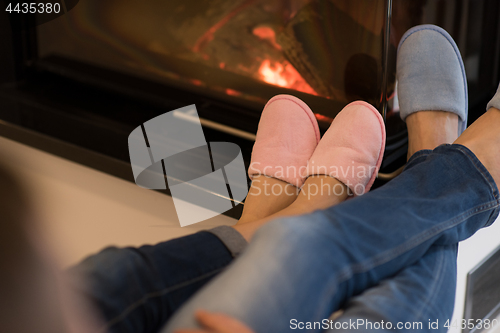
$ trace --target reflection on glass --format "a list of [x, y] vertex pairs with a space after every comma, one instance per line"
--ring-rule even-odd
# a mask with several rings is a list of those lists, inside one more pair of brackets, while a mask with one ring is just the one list
[[[488, 91], [494, 91], [498, 83], [498, 50], [498, 27], [499, 2], [492, 0], [225, 0], [199, 1], [84, 0], [65, 16], [38, 27], [39, 56], [56, 55], [89, 63], [210, 95], [219, 100], [229, 100], [257, 110], [272, 96], [281, 93], [291, 93], [303, 99], [314, 111], [322, 129], [326, 129], [333, 118], [347, 103], [359, 99], [368, 101], [385, 114], [387, 133], [386, 161], [389, 165], [398, 159], [405, 162], [406, 126], [399, 118], [396, 88], [396, 50], [402, 35], [410, 28], [418, 24], [429, 23], [441, 26], [453, 36], [461, 50], [468, 76], [469, 96], [469, 119], [478, 118], [471, 111], [474, 105], [480, 105]], [[390, 25], [386, 24], [388, 11], [391, 15]], [[389, 38], [384, 40], [389, 30]]]
[[[249, 0], [227, 1], [223, 0], [188, 2], [181, 0], [155, 1], [85, 0], [66, 15], [39, 28], [40, 56], [56, 54], [117, 69], [180, 81], [235, 96], [261, 101], [269, 98], [265, 85], [253, 86], [254, 81], [322, 97], [343, 106], [352, 100], [364, 99], [379, 107], [381, 102], [382, 61], [384, 42], [385, 0], [283, 0], [279, 1]], [[323, 115], [331, 115], [333, 111], [324, 110]]]

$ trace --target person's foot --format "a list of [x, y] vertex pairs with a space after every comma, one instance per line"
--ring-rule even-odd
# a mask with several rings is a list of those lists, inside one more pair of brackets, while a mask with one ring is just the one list
[[314, 176], [308, 177], [302, 188], [300, 193], [295, 201], [287, 208], [279, 213], [285, 216], [306, 214], [314, 211], [328, 208], [338, 204], [346, 200], [351, 192], [348, 186], [334, 177], [323, 175], [316, 175]]
[[274, 214], [286, 208], [295, 201], [299, 192], [298, 188], [284, 181], [274, 178], [261, 175], [257, 175], [253, 177], [251, 186], [245, 201], [242, 215], [237, 223], [238, 224], [242, 224], [256, 221]]
[[371, 105], [362, 101], [356, 101], [347, 105], [336, 117], [316, 148], [308, 163], [307, 176], [324, 175], [335, 178], [348, 187], [352, 195], [359, 196], [369, 191], [378, 173], [382, 160], [385, 147], [386, 134], [383, 119], [378, 111]]
[[449, 144], [453, 143], [458, 137], [458, 126], [459, 118], [455, 113], [440, 111], [423, 111], [410, 114], [406, 119], [407, 129], [408, 127], [408, 151], [407, 160], [416, 152], [425, 149], [429, 149], [431, 150], [442, 144], [448, 143]]
[[305, 179], [304, 172], [308, 161], [315, 149], [320, 139], [319, 127], [314, 114], [304, 102], [294, 96], [286, 95], [278, 95], [269, 100], [263, 110], [259, 124], [248, 173], [251, 179], [257, 175], [263, 175], [281, 180], [300, 188], [303, 184]]
[[304, 182], [304, 172], [308, 161], [319, 141], [320, 137], [319, 127], [313, 113], [305, 103], [296, 97], [288, 95], [278, 95], [269, 100], [262, 113], [252, 154], [251, 161], [248, 172], [249, 176], [252, 180], [252, 184], [246, 199], [242, 216], [237, 224], [252, 222], [274, 214], [290, 205], [297, 197], [300, 188]]
[[421, 25], [408, 30], [402, 38], [398, 47], [397, 68], [398, 91], [401, 118], [407, 122], [409, 139], [408, 158], [418, 151], [424, 149], [433, 149], [444, 143], [452, 143], [466, 127], [468, 106], [466, 77], [462, 59], [458, 48], [450, 35], [444, 29], [431, 25]]
[[[250, 240], [257, 229], [271, 220], [278, 217], [306, 214], [319, 209], [325, 209], [346, 200], [349, 193], [360, 195], [367, 192], [371, 187], [380, 167], [385, 146], [385, 128], [383, 120], [379, 112], [372, 106], [366, 102], [358, 101], [349, 104], [337, 116], [312, 155], [307, 166], [307, 178], [297, 198], [287, 207], [274, 214], [258, 220], [253, 219], [247, 224], [246, 220], [233, 226], [245, 239]], [[258, 200], [267, 200], [263, 195], [254, 198], [252, 211], [259, 209], [257, 204]]]
[[470, 149], [487, 169], [492, 176], [497, 186], [500, 186], [500, 130], [500, 110], [492, 106], [488, 111], [473, 123], [454, 143], [463, 145]]

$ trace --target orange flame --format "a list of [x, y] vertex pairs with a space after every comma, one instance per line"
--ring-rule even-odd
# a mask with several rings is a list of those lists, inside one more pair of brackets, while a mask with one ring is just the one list
[[295, 90], [303, 92], [314, 95], [319, 95], [312, 88], [302, 77], [291, 64], [286, 61], [282, 63], [276, 61], [273, 65], [270, 60], [266, 58], [261, 64], [259, 69], [259, 73], [264, 81], [271, 84]]
[[280, 45], [276, 42], [276, 34], [274, 30], [269, 27], [264, 26], [260, 26], [253, 29], [252, 33], [256, 36], [263, 40], [265, 40], [269, 42], [275, 48], [279, 50], [281, 50], [282, 49]]

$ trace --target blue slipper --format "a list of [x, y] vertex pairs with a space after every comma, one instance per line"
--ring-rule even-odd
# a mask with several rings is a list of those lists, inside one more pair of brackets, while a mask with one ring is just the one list
[[458, 132], [459, 136], [467, 126], [468, 104], [467, 81], [463, 62], [457, 46], [450, 35], [442, 28], [432, 25], [421, 25], [412, 28], [404, 34], [398, 46], [397, 63], [397, 74], [400, 115], [403, 120], [409, 115], [415, 112], [427, 110], [444, 111], [455, 113], [459, 116]]

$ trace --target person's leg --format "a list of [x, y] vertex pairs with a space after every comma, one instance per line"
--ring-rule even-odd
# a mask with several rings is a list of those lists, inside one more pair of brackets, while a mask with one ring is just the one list
[[[299, 191], [297, 186], [303, 183], [296, 169], [294, 174], [282, 175], [280, 179], [274, 177], [280, 169], [275, 166], [272, 173], [262, 165], [265, 172], [257, 174], [251, 167], [252, 183], [241, 218], [233, 228], [223, 227], [151, 246], [124, 249], [110, 248], [88, 258], [80, 264], [71, 269], [71, 273], [82, 277], [86, 281], [85, 285], [75, 286], [92, 301], [102, 314], [106, 322], [105, 329], [111, 332], [155, 332], [185, 300], [228, 265], [246, 244], [244, 238], [249, 239], [258, 227], [264, 223], [264, 218], [288, 207], [297, 198]], [[304, 127], [303, 123], [314, 117], [311, 112], [303, 102], [291, 96], [280, 95], [269, 102], [264, 109], [252, 158], [252, 163], [264, 164], [262, 149], [274, 154], [281, 154], [279, 145], [274, 147], [274, 153], [263, 141], [269, 140], [268, 135], [279, 135], [279, 141], [301, 151], [302, 157], [292, 156], [294, 165], [304, 169], [317, 141], [317, 129], [312, 122]], [[307, 189], [317, 184], [311, 179], [307, 183], [294, 209], [299, 213], [305, 213], [313, 207], [322, 208], [326, 199], [331, 205], [346, 198], [331, 196], [326, 198], [324, 192], [310, 193]], [[275, 125], [271, 128], [265, 124], [284, 111], [288, 122], [282, 123], [283, 134]], [[303, 131], [300, 142], [288, 145], [286, 140], [291, 140]], [[309, 206], [301, 205], [302, 211], [298, 207], [304, 200], [304, 193], [308, 193]], [[329, 185], [335, 180], [328, 178], [323, 181]], [[295, 131], [288, 133], [293, 126]], [[287, 162], [279, 159], [279, 163]], [[240, 230], [240, 225], [246, 226]]]
[[[229, 227], [213, 229], [209, 232], [203, 232], [151, 246], [144, 246], [137, 248], [108, 248], [95, 255], [91, 256], [70, 270], [70, 274], [77, 276], [86, 283], [73, 287], [91, 300], [94, 305], [100, 312], [106, 323], [104, 329], [110, 332], [157, 332], [177, 308], [199, 289], [227, 266], [246, 244], [242, 236], [250, 237], [253, 231], [245, 230], [239, 235], [237, 231], [231, 231]], [[254, 219], [261, 219], [290, 205], [297, 196], [297, 188], [283, 181], [261, 175], [254, 177], [243, 216], [233, 228], [237, 229], [241, 223], [252, 227]]]
[[276, 213], [268, 216], [259, 220], [254, 220], [249, 223], [241, 220], [233, 227], [249, 241], [256, 231], [265, 224], [272, 220], [280, 217], [298, 215], [309, 213], [319, 209], [324, 209], [328, 207], [333, 206], [346, 200], [348, 193], [347, 187], [342, 183], [336, 179], [328, 176], [313, 176], [306, 179], [302, 188], [295, 201], [287, 207]]
[[[307, 163], [303, 164], [304, 170], [299, 170], [299, 173], [304, 175], [299, 183], [303, 183], [301, 190], [294, 202], [282, 210], [263, 219], [248, 223], [242, 222], [234, 227], [248, 240], [258, 228], [273, 219], [285, 216], [291, 216], [309, 213], [315, 210], [328, 208], [345, 200], [350, 196], [365, 194], [371, 187], [380, 167], [385, 146], [385, 128], [382, 117], [376, 109], [368, 103], [360, 101], [356, 101], [347, 105], [336, 117], [310, 157]], [[277, 144], [272, 141], [267, 143], [272, 146]]]
[[[155, 332], [163, 325], [178, 307], [229, 264], [234, 256], [224, 243], [208, 231], [150, 246], [145, 246], [138, 248], [110, 248], [88, 258], [78, 265], [71, 269], [71, 273], [84, 278], [86, 285], [75, 286], [92, 301], [102, 314], [106, 321], [105, 329], [110, 332]], [[307, 180], [296, 202], [284, 210], [284, 215], [302, 214], [339, 203], [347, 198], [347, 189], [336, 180], [326, 176], [317, 176]], [[253, 190], [262, 189], [260, 196], [266, 198], [266, 205], [270, 212], [291, 197], [276, 190], [275, 195], [265, 196], [264, 190], [260, 187], [266, 181], [275, 186], [288, 186], [283, 181], [262, 176], [261, 183]], [[266, 220], [262, 220], [257, 223], [240, 221], [233, 228], [239, 230], [240, 225], [248, 226], [240, 234], [251, 235], [256, 229], [264, 224]], [[260, 198], [256, 195], [251, 204], [259, 204]]]
[[[234, 256], [226, 244], [209, 232], [203, 232], [151, 246], [145, 246], [138, 248], [109, 248], [87, 259], [72, 269], [72, 273], [85, 278], [87, 284], [79, 287], [81, 292], [91, 299], [106, 320], [105, 329], [111, 332], [156, 332], [170, 317], [177, 308], [229, 264]], [[283, 216], [303, 214], [340, 203], [347, 198], [347, 188], [336, 179], [326, 176], [317, 176], [308, 178], [295, 202], [273, 216]], [[255, 195], [250, 202], [258, 213], [271, 212], [278, 206], [286, 204], [291, 196], [289, 186], [283, 181], [259, 175], [253, 182], [259, 181], [252, 189]], [[269, 220], [265, 218], [258, 221], [240, 220], [233, 228], [243, 236], [251, 237], [255, 231]], [[258, 205], [262, 203], [267, 210], [259, 211]], [[274, 186], [274, 194], [268, 189]]]
[[453, 314], [457, 273], [456, 261], [458, 244], [452, 245], [432, 246], [418, 262], [408, 267], [393, 277], [382, 281], [376, 286], [348, 300], [343, 309], [343, 313], [333, 321], [327, 323], [328, 332], [417, 332], [444, 332], [448, 330], [445, 324]]
[[[177, 308], [199, 289], [220, 272], [231, 262], [234, 256], [226, 244], [209, 232], [203, 232], [151, 246], [144, 246], [137, 248], [108, 248], [95, 255], [88, 258], [70, 270], [71, 273], [84, 278], [86, 285], [75, 286], [83, 294], [90, 298], [106, 320], [105, 329], [110, 332], [155, 332], [163, 325]], [[307, 180], [297, 202], [286, 214], [299, 214], [333, 205], [344, 200], [347, 196], [347, 189], [340, 190], [337, 180], [326, 176], [317, 176]], [[285, 182], [260, 175], [261, 183], [253, 190], [262, 189], [260, 196], [265, 198], [269, 213], [277, 206], [286, 202], [290, 196], [275, 189], [275, 194], [266, 196], [264, 191], [260, 186], [267, 181], [270, 185], [287, 187]], [[263, 220], [258, 223], [240, 221], [234, 227], [237, 231], [241, 223], [255, 230], [266, 222]], [[256, 195], [251, 204], [259, 204], [260, 198]], [[241, 235], [250, 235], [254, 232], [244, 231]], [[327, 191], [335, 189], [337, 196]], [[316, 188], [324, 185], [324, 190]], [[223, 231], [228, 232], [228, 227]]]
[[152, 246], [144, 246], [137, 248], [108, 248], [95, 255], [89, 257], [69, 270], [68, 274], [79, 278], [82, 283], [72, 287], [86, 297], [100, 313], [105, 324], [102, 331], [111, 332], [157, 332], [177, 308], [195, 292], [227, 266], [233, 259], [233, 255], [220, 239], [210, 232], [202, 232]]
[[[279, 332], [284, 326], [287, 331], [289, 319], [318, 320], [326, 318], [333, 309], [351, 296], [386, 277], [396, 272], [406, 263], [416, 261], [421, 255], [415, 253], [415, 248], [422, 253], [429, 249], [434, 241], [452, 245], [471, 234], [480, 226], [492, 222], [498, 212], [498, 192], [495, 187], [495, 183], [481, 164], [468, 150], [461, 146], [443, 146], [432, 153], [421, 151], [413, 156], [401, 178], [359, 199], [352, 200], [334, 208], [297, 219], [287, 219], [272, 223], [257, 234], [255, 242], [244, 256], [251, 265], [247, 267], [237, 262], [232, 269], [235, 274], [221, 281], [221, 289], [190, 309], [202, 308], [214, 311], [225, 311], [217, 303], [229, 302], [231, 310], [226, 312], [248, 324], [254, 320], [262, 326], [250, 326], [258, 332]], [[358, 263], [344, 269], [345, 277], [350, 275], [350, 281], [345, 281], [335, 286], [331, 284], [337, 270], [332, 269], [343, 259], [358, 259]], [[324, 314], [308, 313], [303, 304], [319, 304], [319, 313], [322, 309]], [[358, 248], [372, 259], [361, 260], [358, 250], [350, 253], [349, 248]], [[397, 265], [389, 257], [400, 254], [404, 262]], [[386, 251], [375, 251], [379, 244], [387, 246]], [[368, 271], [374, 265], [374, 261], [383, 264], [375, 270]], [[332, 295], [336, 290], [343, 290], [342, 296]], [[367, 201], [362, 210], [355, 204]], [[296, 304], [295, 311], [287, 312], [287, 308]], [[337, 243], [342, 245], [333, 250], [328, 248]], [[233, 289], [235, 282], [240, 281], [242, 285]], [[240, 314], [252, 314], [249, 320], [245, 321], [246, 316]], [[336, 231], [332, 233], [326, 231], [333, 226]], [[358, 237], [368, 242], [359, 244]], [[184, 321], [176, 327], [182, 327], [188, 322]], [[242, 313], [234, 310], [243, 307]], [[489, 169], [493, 169], [494, 165], [488, 164]], [[387, 216], [392, 216], [392, 221], [388, 221]], [[413, 246], [417, 246], [411, 251], [407, 251]], [[332, 304], [327, 300], [332, 296]], [[359, 274], [352, 275], [356, 269]], [[456, 165], [463, 166], [457, 170]], [[406, 225], [402, 231], [401, 224]], [[252, 285], [258, 286], [255, 290]]]
[[[91, 256], [70, 270], [70, 274], [78, 276], [86, 283], [73, 287], [91, 300], [106, 322], [105, 329], [110, 332], [156, 332], [180, 305], [212, 278], [225, 268], [242, 249], [246, 242], [242, 236], [250, 237], [253, 232], [244, 230], [241, 234], [227, 227], [214, 229], [210, 232], [203, 232], [151, 246], [144, 246], [137, 248], [108, 248], [95, 255]], [[290, 205], [297, 196], [297, 188], [281, 180], [261, 175], [254, 177], [242, 217], [234, 227], [236, 229], [240, 222], [252, 227], [254, 219], [261, 219]]]
[[432, 150], [441, 144], [452, 144], [458, 137], [457, 129], [458, 125], [458, 117], [455, 113], [440, 111], [419, 111], [408, 116], [405, 120], [407, 124], [409, 141], [408, 144], [408, 159], [415, 153], [421, 150]]
[[[498, 215], [499, 195], [495, 182], [487, 170], [470, 150], [460, 145], [438, 147], [428, 156], [416, 154], [410, 161], [408, 168], [397, 178], [373, 192], [328, 209], [299, 217], [284, 218], [271, 222], [259, 230], [245, 252], [231, 267], [196, 295], [172, 318], [165, 332], [173, 332], [176, 328], [197, 327], [192, 315], [197, 308], [226, 313], [246, 324], [258, 333], [288, 331], [291, 318], [300, 321], [316, 321], [326, 318], [348, 299], [418, 261], [432, 245], [452, 245], [472, 235], [478, 229], [492, 223]], [[489, 146], [494, 152], [500, 149], [500, 145]], [[492, 171], [498, 165], [487, 165]]]
[[500, 87], [493, 100], [498, 102], [494, 104], [490, 103], [488, 111], [476, 121], [455, 141], [456, 144], [460, 144], [468, 147], [477, 154], [482, 163], [486, 166], [495, 180], [500, 184], [500, 168], [496, 167], [496, 166], [500, 165], [500, 157], [499, 150], [489, 149], [492, 147], [497, 147], [500, 142], [500, 138], [498, 134], [500, 127]]
[[[364, 320], [356, 329], [362, 329], [367, 320], [373, 322], [391, 322], [393, 328], [397, 328], [397, 323], [401, 323], [401, 328], [407, 331], [418, 331], [447, 332], [445, 324], [451, 317], [453, 312], [456, 280], [456, 246], [433, 246], [418, 263], [405, 269], [394, 277], [384, 281], [379, 285], [348, 301], [343, 314], [334, 324], [338, 327], [349, 327], [348, 323]], [[484, 149], [488, 141], [500, 139], [493, 132], [487, 129], [499, 124], [500, 86], [499, 91], [488, 105], [488, 112], [457, 140], [453, 138], [452, 129], [456, 129], [457, 116], [451, 113], [419, 112], [411, 114], [406, 120], [409, 132], [409, 155], [421, 149], [434, 148], [440, 140], [444, 143], [454, 142], [466, 144], [482, 156], [484, 164], [495, 165], [500, 163], [498, 156], [491, 151]], [[500, 176], [495, 174], [496, 169], [492, 169], [493, 179], [499, 180]], [[386, 331], [394, 331], [385, 325]], [[484, 130], [486, 135], [480, 135]], [[420, 322], [422, 327], [416, 327]], [[377, 332], [384, 331], [378, 328]]]
[[[397, 328], [397, 323], [402, 323], [401, 328], [407, 331], [414, 331], [418, 328], [413, 325], [423, 323], [419, 331], [448, 331], [444, 325], [451, 317], [453, 312], [456, 280], [456, 246], [433, 246], [416, 264], [405, 269], [394, 277], [384, 281], [379, 285], [348, 301], [343, 314], [334, 325], [350, 327], [346, 324], [360, 320], [363, 325], [368, 319], [379, 324], [383, 321], [392, 323], [393, 328]], [[478, 153], [483, 145], [489, 140], [499, 139], [490, 133], [487, 128], [499, 123], [494, 119], [499, 113], [495, 112], [495, 106], [500, 107], [500, 93], [496, 94], [486, 109], [494, 109], [483, 116], [483, 120], [474, 123], [471, 129], [457, 140], [457, 123], [459, 119], [455, 113], [438, 111], [427, 111], [411, 113], [405, 120], [408, 126], [409, 138], [409, 157], [422, 149], [433, 149], [441, 143], [463, 142], [472, 147], [475, 140], [481, 137], [480, 132], [486, 130], [490, 137], [482, 136], [482, 144], [472, 149]], [[481, 154], [484, 163], [486, 157], [492, 158], [496, 157], [483, 150]], [[499, 161], [490, 161], [489, 165], [498, 164]], [[498, 180], [500, 177], [493, 174], [493, 178]], [[387, 331], [392, 331], [386, 324]], [[425, 325], [430, 321], [433, 325]]]
[[[345, 311], [336, 321], [334, 325], [344, 331], [359, 329], [370, 331], [444, 331], [448, 330], [443, 325], [451, 316], [453, 311], [456, 279], [456, 246], [434, 246], [415, 264], [403, 270], [393, 277], [349, 300], [344, 307]], [[424, 105], [418, 98], [402, 104], [401, 117], [406, 121], [408, 130], [408, 159], [416, 153], [422, 158], [439, 145], [453, 143], [459, 136], [459, 118], [458, 113], [467, 118], [467, 98], [456, 98], [463, 101], [462, 108], [458, 105], [433, 103], [432, 100], [440, 100], [440, 90], [435, 88], [445, 85], [440, 76], [436, 81], [432, 77], [426, 80], [427, 85], [431, 86], [426, 95]], [[413, 86], [416, 82], [413, 71], [422, 72], [422, 68], [415, 68], [413, 63], [409, 64], [405, 60], [413, 54], [404, 50], [398, 54], [398, 79], [401, 83], [403, 102], [405, 97], [414, 93]], [[456, 94], [464, 96], [464, 87], [459, 82], [454, 82]], [[462, 62], [453, 51], [448, 54], [457, 66]], [[426, 110], [428, 106], [447, 106], [446, 111]], [[422, 28], [417, 27], [407, 32], [401, 43], [407, 42], [406, 37]], [[429, 327], [428, 322], [440, 322], [440, 325]], [[462, 80], [466, 86], [465, 74], [463, 71]], [[418, 49], [426, 48], [419, 45]]]

